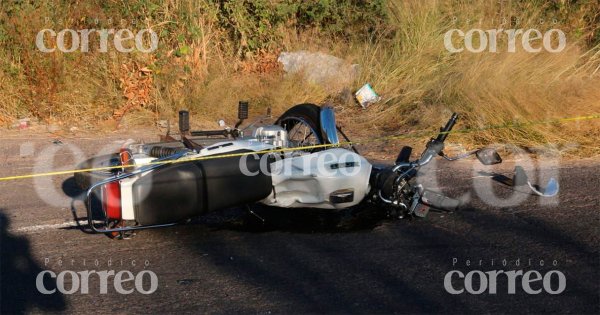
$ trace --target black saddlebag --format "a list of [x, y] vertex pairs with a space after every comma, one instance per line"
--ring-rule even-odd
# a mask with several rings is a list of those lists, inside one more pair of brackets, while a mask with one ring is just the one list
[[[245, 157], [231, 157], [172, 164], [166, 165], [155, 170], [137, 180], [133, 185], [133, 196], [135, 217], [137, 222], [142, 225], [170, 223], [201, 215], [207, 212], [255, 202], [267, 197], [272, 192], [272, 181], [270, 176], [260, 171], [260, 160], [253, 155]], [[248, 171], [257, 175], [249, 176], [244, 174], [240, 167], [240, 158], [245, 159]]]

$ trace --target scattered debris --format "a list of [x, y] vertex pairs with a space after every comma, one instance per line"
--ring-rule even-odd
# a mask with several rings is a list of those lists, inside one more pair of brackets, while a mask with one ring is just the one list
[[26, 129], [30, 126], [30, 122], [31, 122], [30, 118], [24, 118], [17, 120], [12, 126], [12, 128], [19, 129]]
[[181, 279], [176, 281], [178, 283], [176, 284], [182, 285], [186, 285], [193, 284], [191, 283], [198, 281], [195, 279]]
[[369, 83], [368, 83], [364, 85], [355, 93], [355, 95], [356, 99], [362, 107], [364, 110], [370, 104], [378, 102], [381, 98], [373, 89]]
[[54, 144], [57, 145], [61, 145], [64, 143], [59, 139], [55, 139], [51, 142]]
[[157, 126], [160, 128], [167, 128], [169, 127], [169, 123], [168, 120], [158, 120], [157, 122]]

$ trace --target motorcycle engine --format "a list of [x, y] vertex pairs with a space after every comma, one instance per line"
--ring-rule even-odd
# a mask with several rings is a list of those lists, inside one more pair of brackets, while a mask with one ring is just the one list
[[415, 191], [413, 187], [410, 183], [410, 178], [400, 177], [398, 173], [391, 171], [391, 169], [385, 169], [374, 176], [371, 181], [372, 187], [379, 192], [379, 197], [389, 200], [386, 206], [389, 217], [400, 218], [404, 217], [412, 203]]
[[270, 144], [276, 147], [288, 147], [288, 135], [286, 130], [280, 126], [276, 125], [270, 125], [268, 126], [262, 126], [257, 128], [253, 136], [259, 141], [265, 143]]

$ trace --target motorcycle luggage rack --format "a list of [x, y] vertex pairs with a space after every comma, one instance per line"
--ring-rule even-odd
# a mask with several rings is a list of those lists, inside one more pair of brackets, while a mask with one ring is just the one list
[[[152, 228], [167, 227], [180, 224], [178, 222], [161, 224], [146, 225], [130, 226], [126, 226], [114, 228], [109, 228], [110, 221], [103, 205], [100, 210], [103, 212], [104, 216], [103, 228], [99, 228], [95, 225], [101, 220], [95, 220], [92, 209], [92, 194], [94, 190], [109, 183], [115, 182], [158, 168], [165, 164], [161, 163], [146, 166], [143, 166], [138, 169], [128, 173], [122, 173], [115, 176], [99, 182], [93, 185], [87, 190], [86, 195], [87, 216], [88, 224], [94, 233], [119, 233]], [[153, 163], [173, 160], [178, 159], [184, 156], [187, 152], [179, 152], [174, 154], [154, 161]]]
[[[188, 148], [193, 149], [198, 149], [202, 148], [194, 144], [189, 137], [206, 137], [208, 138], [217, 136], [218, 137], [231, 138], [229, 137], [238, 138], [240, 135], [237, 129], [248, 117], [249, 110], [248, 109], [248, 101], [239, 101], [238, 108], [238, 120], [233, 129], [229, 128], [220, 130], [199, 130], [197, 131], [191, 130], [189, 121], [190, 115], [188, 110], [179, 110], [179, 132], [181, 139]], [[167, 133], [167, 137], [174, 139]]]

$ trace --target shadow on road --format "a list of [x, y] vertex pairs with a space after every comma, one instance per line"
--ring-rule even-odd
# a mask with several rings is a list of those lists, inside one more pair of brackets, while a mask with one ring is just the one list
[[[597, 313], [600, 302], [598, 295], [600, 264], [597, 248], [588, 242], [593, 236], [574, 236], [569, 233], [585, 220], [597, 221], [597, 215], [583, 211], [576, 221], [562, 221], [547, 215], [541, 218], [534, 215], [510, 213], [510, 209], [487, 207], [466, 208], [449, 215], [432, 214], [425, 220], [408, 220], [387, 222], [382, 211], [349, 212], [334, 216], [325, 212], [253, 207], [254, 214], [241, 208], [212, 212], [192, 222], [216, 230], [210, 233], [193, 224], [171, 229], [146, 232], [178, 248], [185, 248], [185, 265], [197, 264], [201, 266], [194, 279], [183, 279], [172, 286], [187, 285], [190, 291], [211, 293], [208, 297], [224, 313], [264, 313], [270, 311], [286, 313], [446, 313]], [[529, 295], [518, 287], [516, 294], [508, 294], [508, 281], [498, 280], [496, 293], [450, 295], [444, 288], [444, 276], [452, 269], [466, 273], [472, 270], [490, 271], [495, 270], [536, 270], [543, 274], [551, 270], [559, 270], [565, 274], [567, 281], [566, 291], [558, 295], [543, 294]], [[484, 261], [482, 266], [465, 266], [465, 260]], [[544, 266], [525, 264], [530, 258], [537, 265], [541, 259], [547, 262]], [[202, 300], [198, 300], [198, 309], [208, 309]], [[539, 211], [545, 210], [531, 205], [521, 205]], [[523, 265], [514, 266], [515, 259], [520, 259]], [[508, 266], [500, 265], [503, 259], [509, 260]], [[454, 257], [462, 263], [453, 266]], [[550, 264], [553, 259], [558, 261], [557, 267]], [[208, 273], [216, 278], [205, 278]], [[490, 265], [492, 259], [497, 265]]]
[[61, 187], [66, 196], [70, 197], [71, 198], [79, 200], [83, 199], [83, 198], [85, 191], [84, 191], [78, 186], [76, 182], [75, 177], [72, 176], [64, 180]]
[[383, 222], [388, 219], [384, 210], [366, 207], [345, 209], [335, 212], [319, 209], [280, 208], [263, 206], [258, 204], [248, 208], [233, 208], [209, 213], [192, 221], [191, 223], [201, 224], [216, 230], [233, 230], [257, 233], [275, 231], [282, 231], [300, 233], [328, 232], [334, 233], [372, 230]]
[[[0, 247], [1, 251], [0, 272], [0, 308], [2, 314], [19, 314], [31, 311], [34, 307], [43, 311], [62, 311], [66, 309], [66, 303], [62, 295], [58, 293], [47, 295], [42, 294], [37, 290], [36, 283], [36, 276], [44, 269], [36, 263], [31, 256], [29, 242], [27, 238], [10, 234], [8, 230], [10, 222], [7, 216], [0, 212]], [[57, 287], [55, 280], [48, 277], [44, 277], [44, 286], [49, 289]]]
[[[81, 211], [85, 212], [85, 216], [79, 216], [76, 205], [76, 202], [85, 203], [86, 197], [86, 191], [82, 190], [77, 184], [74, 177], [70, 177], [62, 182], [62, 189], [66, 196], [71, 198], [70, 208], [73, 219], [76, 223], [76, 227], [68, 227], [62, 229], [78, 229], [83, 232], [89, 234], [93, 234], [92, 229], [87, 225], [81, 225], [79, 221], [88, 219], [87, 214], [87, 206], [82, 207]], [[97, 219], [103, 218], [103, 214], [100, 205], [100, 201], [97, 194], [92, 194], [92, 216]]]
[[[192, 239], [180, 240], [189, 245], [191, 253], [203, 253], [213, 267], [247, 285], [258, 288], [257, 295], [276, 305], [275, 310], [283, 312], [390, 313], [433, 313], [446, 312], [457, 313], [504, 312], [595, 313], [600, 303], [597, 293], [600, 262], [596, 249], [566, 233], [560, 226], [533, 217], [517, 217], [508, 213], [468, 208], [442, 218], [436, 214], [427, 220], [399, 221], [382, 225], [377, 230], [364, 233], [354, 229], [349, 233], [332, 233], [322, 230], [317, 233], [290, 233], [298, 230], [274, 229], [270, 232], [258, 229], [258, 233], [247, 233], [253, 229], [232, 228], [246, 233], [216, 232], [194, 236], [193, 226], [184, 227]], [[444, 290], [444, 275], [451, 270], [460, 270], [466, 273], [472, 270], [488, 271], [493, 270], [537, 270], [543, 275], [551, 270], [558, 270], [564, 273], [567, 279], [566, 291], [559, 295], [542, 294], [532, 295], [525, 293], [517, 282], [517, 294], [508, 294], [508, 280], [499, 277], [496, 294], [474, 294], [451, 295]], [[259, 312], [268, 310], [258, 302], [249, 305], [242, 300], [227, 300], [225, 312]], [[483, 260], [483, 266], [464, 266], [467, 259], [474, 261]], [[462, 264], [452, 265], [453, 258], [457, 258]], [[514, 266], [515, 259], [520, 259], [522, 265]], [[546, 260], [546, 265], [540, 267], [539, 260]], [[503, 258], [509, 261], [507, 266], [502, 265]], [[558, 261], [557, 267], [551, 264], [552, 259]], [[492, 258], [497, 262], [494, 266], [489, 265]], [[527, 265], [530, 258], [534, 265]], [[480, 285], [475, 279], [475, 288]], [[465, 284], [454, 282], [457, 286]]]

